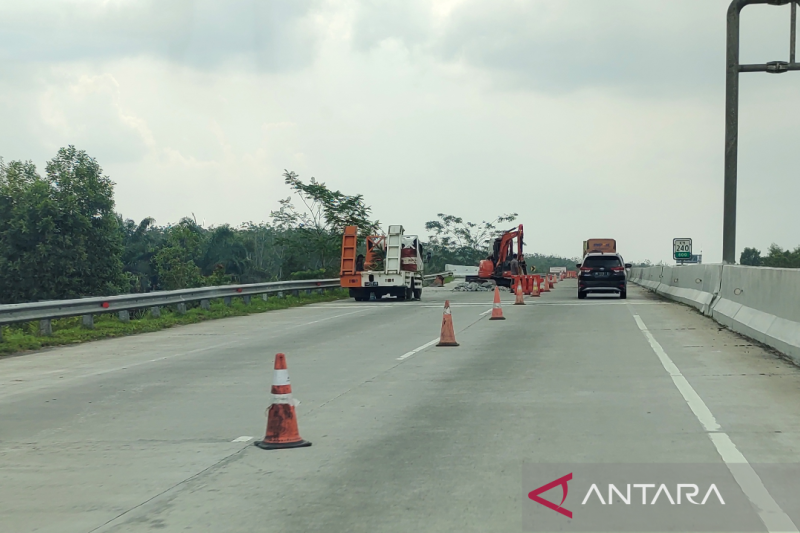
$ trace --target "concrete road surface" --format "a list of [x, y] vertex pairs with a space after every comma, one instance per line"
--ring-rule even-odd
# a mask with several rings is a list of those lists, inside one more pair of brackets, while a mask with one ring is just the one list
[[[751, 462], [795, 462], [800, 451], [800, 370], [682, 305], [664, 302], [631, 285], [627, 302], [606, 296], [577, 301], [575, 281], [567, 281], [525, 306], [512, 306], [513, 295], [503, 292], [505, 321], [488, 321], [492, 293], [462, 293], [426, 289], [422, 302], [337, 302], [187, 326], [161, 332], [0, 359], [0, 529], [5, 532], [87, 533], [92, 532], [504, 532], [521, 530], [521, 467], [524, 462], [719, 463], [741, 459]], [[302, 437], [314, 443], [310, 448], [264, 452], [251, 444], [264, 436], [274, 353], [286, 352]], [[438, 337], [444, 298], [450, 298], [459, 347], [418, 349]]]

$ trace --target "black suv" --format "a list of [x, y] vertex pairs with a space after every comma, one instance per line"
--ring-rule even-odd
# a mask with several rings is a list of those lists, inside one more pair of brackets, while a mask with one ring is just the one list
[[625, 299], [627, 294], [627, 274], [626, 269], [631, 268], [631, 264], [626, 264], [619, 254], [590, 253], [584, 257], [582, 264], [576, 265], [579, 269], [578, 282], [578, 298], [583, 300], [589, 292], [606, 293], [619, 293], [621, 299]]

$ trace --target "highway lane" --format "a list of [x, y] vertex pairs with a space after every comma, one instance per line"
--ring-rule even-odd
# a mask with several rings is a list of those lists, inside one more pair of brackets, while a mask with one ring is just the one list
[[[9, 531], [250, 531], [520, 531], [520, 471], [522, 462], [722, 462], [724, 454], [710, 437], [697, 398], [719, 426], [713, 435], [725, 435], [748, 461], [794, 461], [800, 448], [800, 371], [687, 308], [631, 287], [628, 301], [606, 298], [576, 299], [574, 282], [568, 281], [525, 306], [511, 306], [512, 295], [503, 293], [506, 321], [488, 321], [491, 294], [427, 291], [422, 302], [372, 303], [338, 302], [213, 322], [0, 360], [0, 513]], [[267, 453], [252, 446], [251, 437], [263, 437], [273, 355], [279, 350], [287, 354], [302, 436], [315, 444], [310, 448]], [[443, 299], [451, 298], [459, 348], [426, 348], [399, 360], [437, 337]], [[697, 397], [688, 400], [683, 378]], [[679, 372], [665, 366], [664, 353]]]

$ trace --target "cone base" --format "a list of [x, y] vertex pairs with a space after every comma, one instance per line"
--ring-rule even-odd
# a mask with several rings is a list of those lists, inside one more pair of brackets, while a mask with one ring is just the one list
[[507, 318], [503, 317], [492, 317], [488, 319], [491, 320], [504, 320]]
[[256, 441], [254, 445], [262, 449], [266, 450], [281, 449], [285, 449], [303, 447], [307, 447], [312, 445], [312, 443], [304, 440], [294, 442], [286, 443], [268, 443], [264, 441]]
[[519, 303], [515, 303], [514, 305], [527, 305], [523, 302]]
[[459, 343], [455, 342], [441, 342], [436, 345], [438, 347], [458, 346], [460, 346]]

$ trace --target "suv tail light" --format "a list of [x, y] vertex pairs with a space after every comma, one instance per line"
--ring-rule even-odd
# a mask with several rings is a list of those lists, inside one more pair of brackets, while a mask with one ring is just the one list
[[582, 272], [591, 272], [592, 270], [592, 268], [586, 267], [581, 267], [580, 270]]
[[621, 272], [625, 270], [625, 268], [624, 266], [620, 266], [618, 267], [613, 267], [612, 266], [611, 271], [617, 272]]

